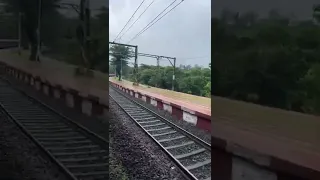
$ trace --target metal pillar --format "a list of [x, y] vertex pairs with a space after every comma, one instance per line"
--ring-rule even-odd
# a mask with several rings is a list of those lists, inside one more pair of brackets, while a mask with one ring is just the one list
[[80, 14], [79, 12], [80, 24], [82, 25], [80, 25], [83, 32], [81, 39], [82, 38], [81, 46], [82, 44], [82, 52], [85, 65], [87, 68], [88, 62], [88, 50], [87, 43], [88, 29], [87, 24], [88, 26], [87, 19], [87, 13], [86, 13], [89, 3], [89, 1], [87, 0], [81, 0], [80, 3]]
[[[175, 77], [176, 60], [176, 59], [177, 58], [173, 57], [162, 56], [149, 54], [142, 53], [138, 53], [139, 56], [149, 57], [152, 58], [156, 58], [157, 60], [157, 64], [158, 62], [161, 58], [164, 58], [168, 60], [172, 66], [173, 68], [172, 86], [172, 90], [174, 91]], [[173, 60], [173, 62], [170, 61]]]
[[19, 12], [18, 17], [18, 35], [19, 39], [18, 46], [18, 51], [19, 55], [21, 55], [21, 51], [22, 37], [22, 32], [21, 30], [22, 26], [21, 28], [22, 24], [22, 14], [23, 13]]
[[[135, 80], [134, 85], [138, 85], [139, 84], [138, 79], [138, 46], [136, 45], [125, 44], [113, 42], [109, 42], [109, 44], [118, 45], [122, 46], [133, 47], [135, 49], [135, 53], [134, 56], [131, 56], [135, 58], [134, 69], [134, 74]], [[122, 75], [122, 59], [121, 61], [121, 77]]]
[[36, 60], [39, 61], [40, 61], [40, 57], [41, 41], [40, 31], [41, 23], [41, 14], [42, 4], [42, 0], [39, 0], [38, 7], [39, 5], [38, 10], [38, 25], [37, 32], [38, 42], [37, 51], [37, 55]]
[[135, 65], [134, 63], [135, 71], [135, 80], [134, 84], [138, 86], [139, 84], [138, 69], [138, 46], [136, 46], [135, 49]]
[[122, 81], [123, 75], [123, 71], [122, 60], [120, 60], [120, 69], [121, 67], [120, 72], [121, 76], [120, 80]]
[[173, 59], [174, 63], [173, 62], [174, 66], [173, 64], [173, 70], [172, 83], [172, 90], [173, 92], [175, 88], [174, 84], [175, 86], [175, 74], [176, 62], [176, 58]]
[[157, 66], [159, 70], [160, 67], [160, 57], [155, 58], [157, 59]]
[[[89, 2], [90, 2], [89, 0], [85, 0], [84, 12], [85, 14], [85, 41], [86, 53], [87, 63], [90, 63], [90, 10], [89, 6], [90, 8]], [[87, 64], [90, 69], [91, 64]]]

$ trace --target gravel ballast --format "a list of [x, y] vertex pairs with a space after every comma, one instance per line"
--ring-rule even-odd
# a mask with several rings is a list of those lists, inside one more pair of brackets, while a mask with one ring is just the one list
[[179, 120], [175, 117], [172, 116], [169, 112], [162, 110], [161, 110], [154, 106], [143, 101], [143, 100], [136, 98], [133, 97], [128, 94], [121, 91], [120, 91], [114, 87], [113, 88], [119, 91], [116, 92], [122, 93], [120, 94], [124, 95], [148, 108], [153, 111], [157, 113], [171, 122], [180, 127], [186, 130], [190, 133], [194, 135], [208, 143], [211, 144], [211, 134], [209, 131], [205, 131], [201, 129], [200, 129], [192, 124], [181, 120]]
[[152, 180], [155, 179], [181, 180], [185, 179], [175, 165], [160, 148], [157, 144], [152, 141], [142, 130], [142, 129], [135, 124], [118, 106], [114, 101], [110, 99], [109, 101], [110, 107], [110, 132], [112, 136], [113, 140], [112, 146], [117, 150], [115, 153], [117, 157], [122, 160], [122, 163], [126, 168], [129, 175], [129, 179], [137, 180], [148, 179]]
[[[67, 107], [63, 102], [49, 97], [43, 94], [36, 91], [31, 87], [21, 83], [15, 79], [10, 77], [6, 77], [11, 83], [29, 95], [38, 99], [65, 116], [80, 124], [99, 135], [105, 139], [109, 141], [109, 123], [107, 119], [101, 119], [93, 118], [86, 116], [82, 115], [73, 109]], [[108, 144], [111, 145], [108, 150], [110, 150], [109, 155], [109, 173], [110, 171], [109, 178], [111, 180], [126, 180], [127, 175], [125, 170], [121, 163], [121, 160], [116, 158], [112, 152], [113, 148], [112, 144]]]
[[0, 174], [0, 179], [7, 180], [67, 180], [69, 179], [59, 168], [56, 164], [49, 159], [47, 155], [36, 146], [34, 142], [29, 139], [8, 116], [4, 112], [0, 107]]
[[112, 101], [110, 101], [110, 111], [109, 120], [105, 119], [94, 119], [81, 115], [72, 109], [66, 107], [63, 102], [54, 99], [37, 92], [31, 87], [23, 84], [13, 78], [8, 77], [8, 79], [25, 92], [35, 97], [51, 107], [61, 113], [78, 123], [82, 125], [106, 139], [110, 139], [109, 155], [110, 157], [109, 163], [110, 179], [119, 180], [127, 180], [125, 179], [135, 180], [154, 179], [181, 180], [185, 179], [173, 162], [166, 155], [134, 122]]

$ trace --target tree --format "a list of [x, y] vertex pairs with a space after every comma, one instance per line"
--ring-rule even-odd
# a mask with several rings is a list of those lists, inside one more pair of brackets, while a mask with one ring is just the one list
[[[224, 12], [220, 19], [216, 18], [212, 18], [212, 42], [215, 42], [212, 47], [212, 58], [214, 59], [212, 67], [213, 78], [212, 83], [213, 87], [212, 91], [213, 95], [226, 97], [244, 101], [248, 101], [264, 105], [314, 114], [320, 113], [320, 95], [318, 83], [319, 81], [319, 71], [320, 55], [320, 35], [319, 26], [311, 21], [292, 21], [273, 10], [269, 14], [269, 18], [256, 19], [248, 13], [239, 14], [232, 12]], [[226, 23], [228, 13], [231, 20], [232, 14], [235, 23]], [[314, 18], [319, 17], [319, 8], [314, 8]], [[182, 86], [187, 87], [185, 83], [181, 83]], [[206, 85], [205, 90], [210, 89]], [[251, 24], [250, 27], [245, 24]]]
[[111, 65], [115, 65], [116, 67], [116, 73], [119, 78], [119, 82], [120, 81], [122, 77], [121, 71], [123, 66], [125, 66], [129, 63], [128, 62], [127, 60], [132, 57], [132, 52], [129, 47], [124, 46], [120, 45], [112, 45], [109, 50], [110, 50], [111, 53], [110, 54], [112, 57], [110, 61], [111, 61]]
[[[193, 67], [191, 65], [183, 66], [181, 65], [175, 69], [176, 85], [175, 91], [201, 96], [210, 96], [211, 90], [211, 72], [209, 68]], [[139, 70], [139, 82], [143, 84], [164, 89], [169, 89], [170, 91], [172, 87], [172, 83], [173, 67], [171, 66], [161, 67], [143, 64], [141, 64]], [[131, 76], [129, 80], [133, 81], [134, 80]]]
[[320, 22], [320, 4], [316, 4], [315, 6], [314, 4], [313, 11], [313, 16], [319, 24]]
[[92, 31], [90, 46], [90, 61], [89, 68], [94, 69], [92, 68], [99, 70], [103, 72], [108, 72], [108, 67], [109, 63], [105, 58], [109, 56], [108, 51], [109, 51], [108, 36], [107, 31], [108, 33], [108, 24], [106, 20], [108, 16], [108, 10], [105, 6], [100, 9], [100, 13], [95, 16], [92, 20], [91, 25], [91, 33]]
[[205, 96], [210, 97], [211, 95], [211, 81], [209, 81], [204, 88], [205, 94]]
[[[29, 59], [32, 60], [36, 60], [37, 49], [38, 43], [37, 31], [38, 23], [38, 4], [39, 6], [38, 0], [27, 0], [29, 1], [21, 0], [1, 0], [6, 5], [5, 10], [17, 14], [20, 12], [23, 14], [22, 23], [23, 28], [24, 32], [27, 36], [29, 43], [31, 47], [31, 51]], [[47, 21], [41, 21], [45, 23], [41, 27], [45, 30], [50, 30], [51, 39], [54, 39], [56, 33], [55, 32], [58, 28], [54, 22], [58, 22], [60, 17], [58, 12], [56, 10], [54, 4], [61, 0], [47, 0], [42, 2], [42, 15], [52, 18]], [[48, 38], [50, 39], [50, 36], [44, 37], [41, 33], [41, 37]], [[51, 22], [47, 24], [46, 22]]]

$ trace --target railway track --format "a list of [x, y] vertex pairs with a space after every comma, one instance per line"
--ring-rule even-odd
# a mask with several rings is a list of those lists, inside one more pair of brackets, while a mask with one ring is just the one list
[[109, 91], [109, 95], [135, 123], [143, 129], [169, 156], [181, 169], [189, 179], [198, 180], [211, 180], [211, 145], [205, 142], [170, 122], [151, 110], [147, 108], [123, 94], [124, 93], [120, 91], [110, 85]]
[[108, 143], [103, 139], [97, 135], [83, 127], [77, 124], [38, 101], [24, 94], [7, 83], [7, 82], [0, 79], [0, 109], [16, 123], [22, 131], [34, 141], [37, 146], [41, 149], [73, 180], [89, 180], [108, 179]]

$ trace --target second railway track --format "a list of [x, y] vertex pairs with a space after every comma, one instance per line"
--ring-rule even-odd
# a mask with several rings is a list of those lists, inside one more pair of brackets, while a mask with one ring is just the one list
[[188, 177], [189, 179], [198, 180], [211, 180], [211, 145], [205, 142], [186, 131], [180, 128], [149, 109], [125, 96], [121, 91], [115, 89], [114, 87], [110, 86], [109, 91], [109, 95], [126, 113], [139, 126], [158, 144], [181, 169]]
[[89, 180], [108, 179], [108, 143], [102, 138], [80, 125], [76, 124], [60, 114], [54, 111], [45, 105], [32, 98], [27, 96], [7, 83], [7, 82], [0, 79], [0, 109], [16, 123], [22, 131], [30, 137], [38, 146], [40, 148], [72, 179], [77, 180]]

